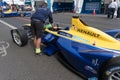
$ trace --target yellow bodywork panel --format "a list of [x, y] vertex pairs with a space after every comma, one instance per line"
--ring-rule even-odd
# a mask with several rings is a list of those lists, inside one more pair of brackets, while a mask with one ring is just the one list
[[56, 32], [48, 30], [47, 28], [46, 31], [58, 36], [64, 37], [75, 41], [80, 42], [91, 45], [96, 45], [94, 46], [105, 48], [117, 50], [120, 50], [120, 42], [114, 38], [102, 31], [95, 28], [89, 26], [83, 23], [82, 22], [79, 18], [72, 18], [72, 24], [70, 30], [66, 31], [68, 30], [59, 30], [65, 32], [72, 35], [72, 38], [71, 38], [64, 36], [61, 35]]
[[10, 9], [4, 12], [5, 13], [11, 13], [13, 11]]

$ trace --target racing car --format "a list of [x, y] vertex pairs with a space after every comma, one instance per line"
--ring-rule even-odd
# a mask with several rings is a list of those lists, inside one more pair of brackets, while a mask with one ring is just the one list
[[[42, 38], [42, 43], [46, 45], [44, 49], [45, 54], [49, 55], [50, 56], [54, 55], [55, 53], [58, 54], [59, 59], [68, 66], [74, 71], [79, 74], [86, 80], [120, 80], [120, 29], [110, 30], [106, 31], [102, 31], [96, 28], [90, 26], [85, 23], [81, 20], [79, 16], [73, 16], [72, 20], [72, 24], [70, 27], [60, 28], [57, 30], [45, 29], [45, 32], [43, 37]], [[33, 39], [33, 37], [30, 24], [25, 24], [22, 28], [18, 29], [15, 29], [11, 30], [11, 34], [12, 38], [15, 43], [16, 44], [21, 47], [27, 45], [27, 43], [29, 39]]]
[[10, 9], [0, 12], [0, 18], [9, 17], [14, 17], [21, 16], [22, 17], [27, 16], [31, 16], [31, 12], [27, 11], [12, 11], [12, 9]]
[[0, 14], [0, 18], [6, 17], [10, 16], [8, 17], [13, 16], [21, 16], [19, 15], [21, 14], [16, 11], [12, 11], [12, 9], [7, 9], [9, 10], [3, 10]]

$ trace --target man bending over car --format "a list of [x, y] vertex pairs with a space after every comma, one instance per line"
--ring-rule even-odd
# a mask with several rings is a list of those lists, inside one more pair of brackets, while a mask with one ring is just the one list
[[44, 2], [42, 6], [43, 7], [38, 8], [34, 14], [32, 15], [31, 20], [31, 24], [32, 30], [34, 34], [34, 38], [35, 52], [37, 55], [42, 55], [42, 52], [40, 47], [41, 43], [41, 37], [43, 36], [44, 32], [44, 26], [45, 22], [49, 17], [49, 21], [52, 25], [53, 23], [53, 19], [52, 14], [50, 10], [50, 9], [47, 8], [47, 3]]

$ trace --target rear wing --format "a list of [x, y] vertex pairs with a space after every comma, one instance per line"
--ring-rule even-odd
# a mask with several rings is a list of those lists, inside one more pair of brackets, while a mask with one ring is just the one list
[[81, 28], [83, 27], [84, 28], [88, 26], [87, 24], [82, 21], [79, 17], [80, 16], [73, 16], [72, 21], [72, 27], [70, 29], [76, 30], [74, 29], [78, 28], [76, 29]]

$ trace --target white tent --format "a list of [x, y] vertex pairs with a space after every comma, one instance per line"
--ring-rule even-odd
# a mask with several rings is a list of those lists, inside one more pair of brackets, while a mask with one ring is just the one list
[[24, 5], [24, 1], [18, 0], [2, 0], [8, 3], [9, 4], [13, 4], [14, 1], [14, 4], [23, 5]]

